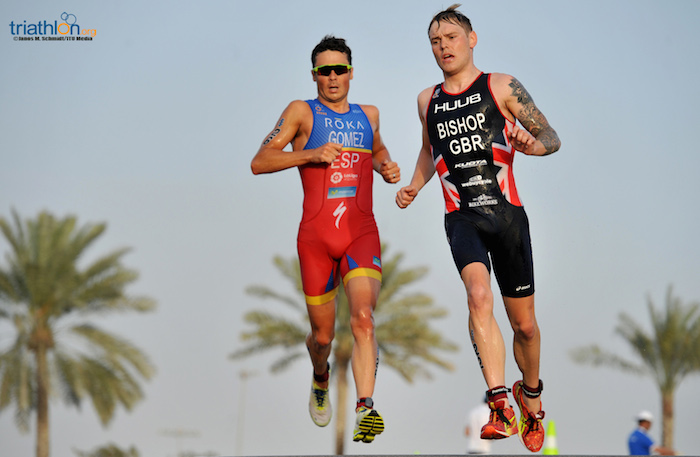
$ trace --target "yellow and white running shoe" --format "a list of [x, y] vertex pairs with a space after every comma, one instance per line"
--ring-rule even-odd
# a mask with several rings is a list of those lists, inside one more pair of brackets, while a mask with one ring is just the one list
[[312, 419], [317, 426], [324, 427], [329, 424], [332, 416], [332, 410], [328, 388], [322, 388], [318, 386], [314, 380], [312, 380], [312, 385], [309, 402], [309, 411]]
[[384, 422], [382, 417], [376, 410], [372, 408], [370, 403], [369, 407], [365, 406], [361, 406], [357, 411], [356, 423], [353, 435], [353, 441], [359, 442], [370, 443], [374, 440], [375, 436], [381, 434], [384, 430]]

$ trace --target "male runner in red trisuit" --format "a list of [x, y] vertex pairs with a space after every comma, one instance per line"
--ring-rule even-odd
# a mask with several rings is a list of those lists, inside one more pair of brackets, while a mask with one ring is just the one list
[[[473, 63], [473, 50], [478, 40], [469, 20], [453, 6], [433, 17], [428, 32], [434, 56], [445, 78], [443, 83], [428, 88], [418, 95], [419, 114], [423, 127], [422, 146], [411, 183], [398, 191], [396, 200], [399, 207], [406, 208], [437, 170], [442, 183], [446, 206], [445, 227], [455, 263], [466, 288], [468, 299], [470, 336], [488, 388], [487, 394], [491, 415], [480, 436], [485, 439], [505, 438], [517, 432], [526, 447], [534, 453], [541, 448], [544, 438], [540, 394], [543, 386], [539, 378], [540, 334], [534, 312], [534, 279], [528, 220], [517, 193], [512, 171], [514, 152], [520, 151], [528, 155], [548, 155], [560, 149], [559, 138], [518, 80], [506, 74], [483, 74]], [[489, 253], [514, 335], [514, 356], [524, 379], [513, 384], [513, 394], [521, 412], [521, 418], [517, 425], [507, 394], [509, 390], [505, 385], [505, 343], [493, 313]], [[515, 121], [520, 121], [525, 129], [518, 128]]]
[[[303, 214], [298, 236], [298, 247], [303, 285], [311, 328], [306, 340], [314, 370], [309, 408], [312, 419], [319, 426], [326, 426], [331, 418], [331, 406], [328, 391], [329, 367], [328, 360], [334, 335], [335, 315], [335, 299], [341, 277], [348, 299], [354, 344], [351, 363], [357, 391], [356, 423], [352, 440], [370, 443], [384, 428], [383, 419], [373, 407], [373, 395], [378, 359], [378, 350], [374, 332], [373, 314], [381, 284], [381, 257], [379, 236], [372, 211], [372, 191], [373, 171], [377, 171], [387, 183], [397, 183], [400, 178], [400, 169], [391, 159], [379, 133], [379, 112], [375, 106], [349, 104], [348, 99], [349, 83], [353, 76], [351, 51], [343, 39], [327, 36], [312, 51], [312, 76], [317, 85], [318, 99], [293, 102], [284, 110], [275, 128], [264, 141], [251, 164], [253, 174], [269, 173], [298, 166], [304, 191]], [[291, 142], [293, 151], [283, 150]]]

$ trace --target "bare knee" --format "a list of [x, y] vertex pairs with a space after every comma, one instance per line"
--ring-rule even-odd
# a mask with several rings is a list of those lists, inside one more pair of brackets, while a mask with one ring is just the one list
[[539, 329], [536, 321], [533, 316], [532, 318], [529, 318], [520, 320], [513, 323], [513, 329], [515, 333], [516, 337], [524, 341], [531, 341], [536, 339], [539, 333]]
[[352, 332], [355, 339], [373, 337], [374, 333], [374, 322], [372, 310], [369, 307], [351, 316], [350, 323]]
[[334, 338], [334, 328], [326, 329], [314, 328], [310, 335], [311, 343], [318, 347], [322, 348], [329, 346], [332, 342]]
[[468, 303], [469, 311], [477, 317], [484, 317], [492, 314], [493, 308], [493, 294], [489, 286], [479, 284], [472, 285], [467, 288]]

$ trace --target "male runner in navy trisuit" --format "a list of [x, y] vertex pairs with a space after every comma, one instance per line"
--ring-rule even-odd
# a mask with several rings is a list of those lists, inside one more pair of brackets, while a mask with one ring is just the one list
[[[539, 378], [540, 334], [534, 312], [534, 281], [528, 220], [517, 193], [512, 172], [512, 164], [515, 151], [538, 156], [554, 153], [560, 146], [559, 138], [518, 80], [506, 74], [484, 74], [473, 63], [473, 50], [478, 40], [468, 18], [455, 9], [460, 5], [454, 5], [433, 17], [428, 32], [434, 56], [444, 75], [444, 82], [426, 89], [418, 95], [419, 114], [423, 127], [422, 144], [412, 182], [398, 191], [396, 200], [399, 207], [406, 208], [437, 170], [442, 183], [446, 206], [445, 227], [455, 263], [467, 290], [470, 336], [488, 388], [487, 395], [491, 414], [489, 422], [482, 428], [481, 437], [487, 439], [499, 439], [518, 433], [524, 445], [534, 453], [541, 448], [544, 438], [540, 394], [543, 386]], [[505, 343], [493, 313], [493, 295], [490, 285], [491, 261], [514, 334], [514, 356], [524, 379], [513, 384], [513, 394], [522, 413], [518, 424], [507, 396], [509, 390], [505, 384]], [[515, 124], [519, 120], [524, 129]]]

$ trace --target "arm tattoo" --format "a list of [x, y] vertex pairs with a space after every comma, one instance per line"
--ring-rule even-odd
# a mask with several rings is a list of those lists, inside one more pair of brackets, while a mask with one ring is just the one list
[[541, 141], [545, 148], [545, 152], [544, 155], [548, 155], [553, 153], [559, 150], [561, 143], [559, 138], [556, 132], [550, 126], [545, 127], [536, 138]]
[[535, 105], [530, 95], [517, 79], [512, 78], [511, 83], [509, 85], [512, 89], [512, 96], [516, 98], [517, 102], [520, 106], [520, 111], [514, 114], [527, 130], [535, 136], [541, 131], [543, 127], [542, 123], [547, 124], [546, 120], [542, 114]]
[[262, 145], [266, 145], [269, 143], [280, 133], [281, 129], [282, 126], [286, 119], [282, 118], [281, 118], [277, 126], [264, 141]]
[[545, 117], [537, 107], [528, 92], [516, 78], [513, 77], [509, 85], [512, 89], [512, 96], [516, 98], [517, 102], [520, 106], [519, 112], [514, 113], [516, 117], [521, 123], [535, 138], [543, 143], [546, 151], [546, 155], [554, 152], [558, 150], [560, 146], [560, 141], [557, 134], [551, 127]]

